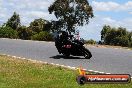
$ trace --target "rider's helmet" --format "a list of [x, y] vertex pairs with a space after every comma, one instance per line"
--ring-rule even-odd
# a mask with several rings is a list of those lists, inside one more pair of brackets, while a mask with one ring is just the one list
[[62, 31], [62, 36], [67, 37], [68, 37], [68, 32], [64, 31]]

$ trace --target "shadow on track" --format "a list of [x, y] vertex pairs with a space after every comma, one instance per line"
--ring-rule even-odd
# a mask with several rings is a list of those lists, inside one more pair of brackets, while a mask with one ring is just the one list
[[67, 59], [86, 59], [84, 58], [72, 56], [67, 57], [63, 55], [55, 55], [57, 56], [53, 56], [49, 58], [58, 59], [62, 59], [60, 58]]

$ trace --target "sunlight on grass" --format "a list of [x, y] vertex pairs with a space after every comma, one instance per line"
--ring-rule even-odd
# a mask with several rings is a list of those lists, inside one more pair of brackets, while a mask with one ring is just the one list
[[12, 57], [2, 56], [1, 54], [0, 59], [0, 88], [132, 88], [132, 83], [128, 84], [88, 84], [81, 86], [76, 83], [76, 76], [78, 75], [78, 71], [71, 70], [64, 68], [56, 66], [49, 65], [47, 64], [37, 63], [33, 63], [27, 60], [23, 60], [11, 58]]

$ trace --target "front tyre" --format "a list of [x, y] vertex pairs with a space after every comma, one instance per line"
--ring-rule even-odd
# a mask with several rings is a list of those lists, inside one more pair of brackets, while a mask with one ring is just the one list
[[90, 59], [92, 56], [91, 52], [87, 53], [83, 56], [87, 59]]
[[87, 49], [88, 48], [83, 47], [84, 52], [84, 56], [86, 59], [90, 59], [92, 56], [91, 52]]

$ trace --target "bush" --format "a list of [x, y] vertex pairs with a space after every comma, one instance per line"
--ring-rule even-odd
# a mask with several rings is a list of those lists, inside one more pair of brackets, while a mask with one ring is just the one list
[[127, 36], [122, 36], [122, 40], [121, 43], [122, 41], [121, 46], [125, 46], [125, 47], [129, 46], [129, 40]]
[[31, 39], [33, 40], [46, 41], [52, 41], [53, 39], [52, 35], [49, 33], [45, 31], [44, 31], [42, 32], [41, 32], [32, 36]]
[[0, 30], [0, 38], [9, 38], [13, 39], [18, 38], [18, 32], [17, 31], [12, 29], [13, 28], [7, 27], [1, 27]]
[[84, 43], [91, 44], [96, 44], [96, 41], [92, 39], [88, 40]]
[[127, 31], [126, 28], [121, 27], [117, 28], [112, 28], [109, 26], [104, 26], [101, 32], [101, 36], [103, 37], [100, 39], [104, 41], [104, 44], [109, 45], [116, 45], [126, 47], [132, 47], [132, 32]]
[[116, 37], [112, 39], [110, 45], [117, 45], [125, 47], [129, 46], [130, 44], [129, 40], [127, 36], [124, 36], [120, 37]]
[[30, 40], [32, 35], [33, 35], [37, 34], [35, 33], [31, 30], [29, 29], [25, 26], [22, 26], [17, 29], [19, 38], [25, 40]]

